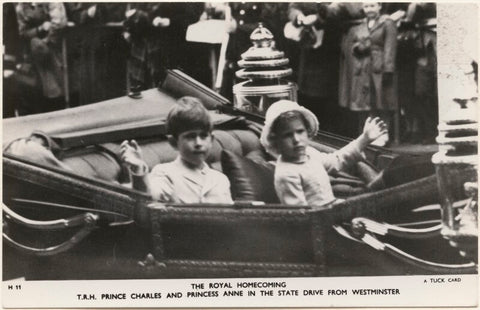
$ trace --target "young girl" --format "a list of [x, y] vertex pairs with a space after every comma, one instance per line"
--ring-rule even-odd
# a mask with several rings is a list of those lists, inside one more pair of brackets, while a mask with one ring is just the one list
[[261, 142], [268, 152], [277, 157], [274, 180], [276, 193], [283, 204], [308, 205], [327, 207], [334, 203], [336, 199], [333, 194], [329, 179], [328, 172], [338, 171], [343, 169], [362, 158], [364, 148], [387, 131], [385, 123], [378, 118], [368, 118], [365, 123], [363, 133], [356, 139], [338, 151], [331, 153], [322, 153], [309, 146], [310, 138], [316, 134], [319, 126], [317, 118], [312, 112], [292, 101], [282, 100], [271, 105], [267, 111], [265, 123], [261, 137]]

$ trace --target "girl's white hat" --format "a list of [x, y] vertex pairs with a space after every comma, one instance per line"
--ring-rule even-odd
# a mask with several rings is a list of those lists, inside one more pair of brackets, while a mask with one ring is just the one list
[[315, 136], [319, 128], [319, 123], [317, 117], [309, 110], [304, 107], [293, 101], [287, 100], [281, 100], [272, 104], [268, 109], [265, 116], [265, 124], [262, 131], [260, 139], [261, 143], [268, 153], [276, 157], [279, 155], [274, 142], [274, 133], [272, 133], [272, 126], [275, 120], [282, 114], [286, 112], [293, 111], [298, 111], [303, 114], [308, 123], [309, 131], [309, 136]]

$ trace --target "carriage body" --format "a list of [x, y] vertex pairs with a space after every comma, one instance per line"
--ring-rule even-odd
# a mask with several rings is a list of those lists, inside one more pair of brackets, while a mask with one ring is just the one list
[[[3, 272], [4, 279], [23, 277], [27, 279], [88, 279], [270, 277], [394, 275], [476, 272], [476, 267], [460, 256], [435, 229], [414, 240], [400, 236], [379, 236], [378, 241], [392, 243], [427, 260], [438, 261], [439, 265], [427, 265], [369, 246], [348, 232], [354, 218], [366, 218], [377, 222], [410, 223], [410, 227], [425, 229], [440, 222], [440, 209], [423, 207], [439, 202], [436, 176], [432, 175], [373, 192], [361, 192], [330, 209], [322, 210], [312, 206], [285, 206], [272, 199], [237, 199], [233, 205], [199, 204], [186, 205], [155, 202], [147, 195], [127, 187], [128, 176], [118, 157], [119, 144], [125, 139], [135, 138], [141, 145], [149, 166], [172, 160], [176, 154], [166, 140], [164, 123], [165, 117], [177, 97], [188, 95], [199, 97], [211, 112], [215, 124], [213, 153], [208, 160], [212, 165], [225, 169], [224, 149], [230, 151], [230, 168], [247, 174], [252, 172], [241, 159], [263, 152], [257, 137], [263, 123], [263, 117], [235, 109], [223, 98], [178, 71], [170, 71], [160, 88], [144, 91], [142, 99], [121, 98], [62, 111], [4, 120], [3, 187], [4, 217]], [[11, 141], [28, 136], [33, 130], [40, 130], [59, 146], [54, 159], [62, 163], [40, 163], [9, 151]], [[351, 182], [357, 184], [388, 166], [399, 155], [386, 149], [371, 147], [366, 150], [366, 161], [356, 169]], [[349, 139], [321, 131], [314, 139], [312, 146], [322, 151], [329, 152], [346, 145]], [[236, 175], [232, 183], [232, 191], [240, 192], [239, 188], [247, 175]], [[268, 195], [263, 178], [258, 186]], [[253, 171], [267, 168], [251, 163]], [[448, 268], [447, 264], [456, 264], [462, 268]], [[337, 187], [340, 192], [346, 188], [344, 183]]]

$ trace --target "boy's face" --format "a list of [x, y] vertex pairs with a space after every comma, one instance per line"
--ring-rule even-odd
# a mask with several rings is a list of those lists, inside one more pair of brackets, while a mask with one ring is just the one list
[[373, 19], [379, 16], [381, 7], [379, 3], [375, 2], [364, 2], [363, 5], [363, 9], [367, 18], [372, 19]]
[[309, 139], [308, 132], [304, 123], [301, 119], [295, 118], [288, 122], [283, 126], [279, 128], [276, 134], [276, 144], [278, 151], [282, 156], [283, 160], [290, 162], [297, 162], [301, 161], [305, 158], [306, 154], [306, 148], [308, 145]]
[[196, 129], [183, 132], [179, 134], [176, 140], [176, 147], [178, 150], [182, 159], [188, 164], [189, 164], [194, 168], [202, 168], [212, 146], [212, 137], [211, 133], [202, 129]]

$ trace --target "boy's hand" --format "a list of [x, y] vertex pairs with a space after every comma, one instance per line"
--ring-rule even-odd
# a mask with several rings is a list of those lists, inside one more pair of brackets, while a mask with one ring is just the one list
[[120, 153], [122, 161], [129, 165], [129, 167], [133, 173], [137, 174], [141, 173], [146, 165], [143, 159], [142, 153], [140, 148], [135, 140], [128, 141], [126, 140], [121, 143], [120, 149]]
[[363, 135], [366, 143], [369, 144], [374, 141], [381, 136], [388, 133], [387, 128], [387, 126], [384, 121], [383, 121], [378, 117], [373, 118], [369, 117], [368, 117], [365, 123], [362, 136]]

